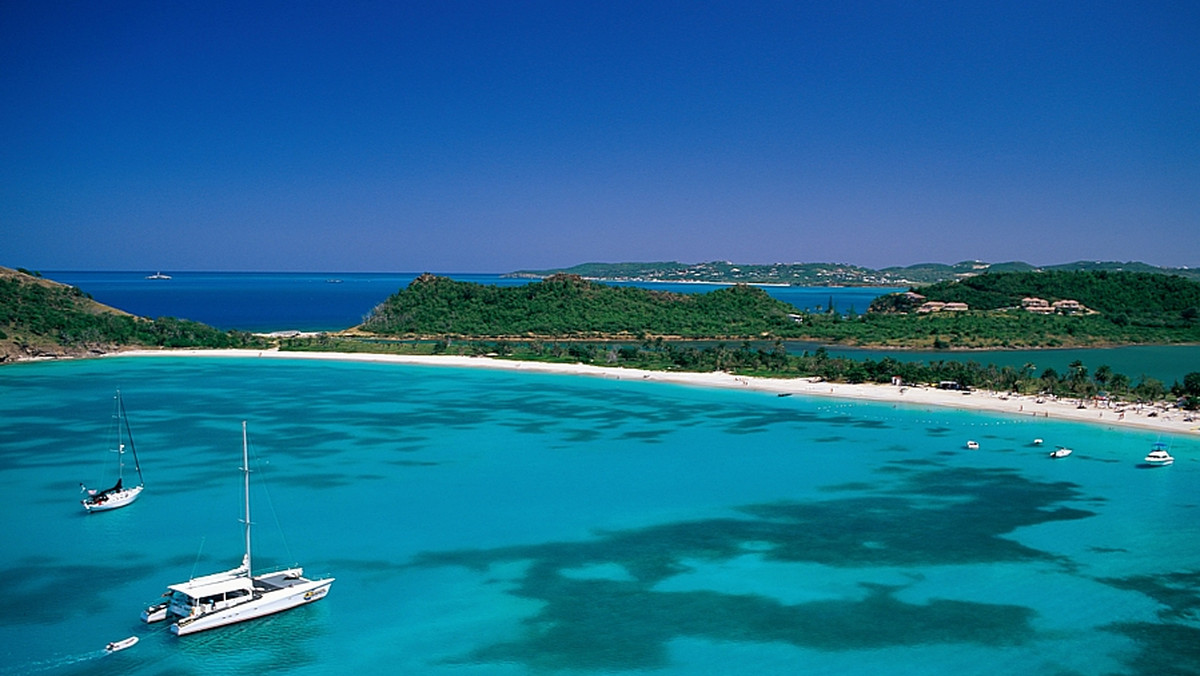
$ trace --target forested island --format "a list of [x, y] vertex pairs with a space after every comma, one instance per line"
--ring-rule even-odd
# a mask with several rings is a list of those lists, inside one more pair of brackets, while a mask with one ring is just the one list
[[32, 272], [0, 267], [0, 363], [33, 358], [52, 358], [97, 355], [132, 347], [194, 347], [215, 348], [260, 347], [268, 344], [264, 339], [243, 332], [219, 330], [197, 322], [167, 317], [152, 320], [138, 317], [97, 302], [80, 289], [44, 279]]
[[1154, 343], [1200, 343], [1200, 284], [1170, 274], [1090, 272], [994, 273], [880, 297], [865, 315], [803, 312], [751, 285], [737, 285], [699, 294], [672, 293], [627, 286], [610, 286], [565, 273], [522, 286], [499, 287], [423, 275], [376, 307], [356, 332], [373, 336], [434, 339], [449, 336], [479, 339], [607, 339], [652, 338], [706, 340], [798, 340], [845, 345], [922, 348], [1075, 347]]

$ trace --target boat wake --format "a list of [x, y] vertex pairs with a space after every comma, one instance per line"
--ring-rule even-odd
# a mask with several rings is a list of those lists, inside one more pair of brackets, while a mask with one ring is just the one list
[[84, 653], [55, 657], [23, 664], [0, 666], [0, 676], [23, 676], [60, 670], [73, 665], [85, 663], [105, 657], [110, 654], [103, 649], [98, 649]]

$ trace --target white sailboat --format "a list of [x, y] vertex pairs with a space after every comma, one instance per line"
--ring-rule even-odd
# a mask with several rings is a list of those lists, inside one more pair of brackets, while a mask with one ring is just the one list
[[[91, 512], [107, 511], [125, 506], [133, 502], [138, 498], [144, 487], [144, 483], [125, 409], [119, 389], [115, 395], [113, 420], [116, 428], [115, 437], [117, 448], [113, 450], [118, 456], [118, 477], [115, 485], [104, 490], [89, 489], [81, 482], [81, 490], [89, 495], [81, 502], [86, 511]], [[124, 455], [126, 448], [125, 439], [134, 459], [134, 464], [138, 477], [138, 485], [127, 487], [123, 482]]]
[[197, 578], [169, 586], [166, 600], [146, 608], [140, 617], [147, 623], [173, 619], [170, 631], [180, 636], [265, 616], [319, 600], [327, 594], [335, 577], [312, 580], [303, 577], [303, 568], [297, 567], [254, 575], [251, 564], [251, 531], [248, 451], [246, 424], [243, 420], [243, 464], [245, 512], [244, 522], [245, 552], [241, 565], [233, 569]]

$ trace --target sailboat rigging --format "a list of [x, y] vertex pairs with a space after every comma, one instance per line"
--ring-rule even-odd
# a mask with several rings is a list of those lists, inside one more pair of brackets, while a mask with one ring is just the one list
[[326, 595], [335, 579], [331, 577], [315, 580], [305, 579], [301, 566], [254, 575], [251, 564], [251, 533], [248, 446], [245, 420], [242, 424], [243, 448], [242, 464], [245, 512], [243, 521], [244, 525], [245, 551], [241, 564], [233, 569], [204, 576], [169, 586], [164, 596], [168, 599], [147, 607], [141, 614], [142, 620], [149, 623], [172, 619], [171, 633], [181, 636], [276, 613], [319, 600]]
[[[112, 450], [118, 457], [118, 475], [116, 484], [109, 488], [100, 490], [87, 488], [83, 483], [80, 484], [81, 490], [87, 493], [88, 497], [80, 501], [87, 512], [107, 511], [123, 507], [135, 501], [140, 495], [144, 487], [144, 482], [127, 414], [120, 391], [116, 390], [113, 419], [116, 430], [116, 448]], [[126, 449], [125, 440], [128, 440], [128, 447], [134, 459], [134, 465], [138, 478], [138, 485], [129, 487], [124, 485], [123, 470], [125, 463], [124, 457]]]

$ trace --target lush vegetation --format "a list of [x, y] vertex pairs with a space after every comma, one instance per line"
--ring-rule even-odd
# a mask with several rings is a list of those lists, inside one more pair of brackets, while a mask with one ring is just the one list
[[[891, 294], [877, 298], [859, 327], [829, 327], [830, 339], [854, 339], [870, 344], [916, 345], [923, 337], [936, 347], [1045, 346], [1146, 343], [1200, 342], [1200, 284], [1177, 276], [1138, 272], [1101, 271], [986, 274], [925, 287], [918, 291], [929, 300], [967, 303], [972, 311], [964, 313], [943, 312], [918, 315], [911, 312], [919, 302], [908, 300], [905, 294]], [[1080, 301], [1089, 311], [1068, 315], [1039, 315], [1021, 310], [1022, 298], [1033, 296], [1050, 302], [1067, 299]]]
[[591, 282], [574, 275], [559, 275], [523, 286], [503, 287], [462, 282], [424, 274], [374, 309], [360, 330], [387, 335], [553, 336], [634, 336], [648, 334], [699, 338], [742, 337], [794, 333], [796, 309], [751, 286], [736, 286], [702, 294], [665, 293], [634, 287], [617, 287]]
[[[964, 300], [980, 310], [923, 314], [869, 311], [866, 315], [843, 316], [835, 313], [804, 313], [757, 288], [741, 285], [700, 294], [674, 294], [633, 287], [614, 287], [563, 274], [524, 286], [507, 287], [487, 286], [424, 275], [374, 309], [360, 330], [382, 336], [434, 337], [438, 336], [584, 338], [674, 337], [710, 339], [775, 338], [844, 344], [934, 348], [1043, 347], [1155, 343], [1200, 342], [1200, 326], [1193, 303], [1200, 304], [1199, 284], [1164, 275], [1129, 273], [1015, 273], [980, 275], [958, 283], [927, 287], [927, 295], [937, 299]], [[1051, 300], [1072, 297], [1103, 310], [1099, 314], [1039, 315], [1012, 308], [1032, 292]], [[878, 304], [894, 303], [897, 296], [883, 296]]]
[[1074, 299], [1091, 309], [1110, 316], [1125, 315], [1130, 319], [1154, 325], [1183, 319], [1182, 315], [1190, 310], [1192, 319], [1200, 306], [1200, 284], [1177, 276], [1135, 272], [1074, 272], [1048, 271], [1036, 273], [984, 274], [950, 283], [945, 282], [923, 288], [919, 292], [931, 300], [967, 302], [975, 310], [993, 310], [1020, 307], [1022, 297], [1034, 296], [1050, 301]]
[[242, 332], [224, 332], [200, 323], [172, 318], [162, 318], [153, 321], [132, 316], [97, 303], [79, 289], [40, 279], [23, 272], [0, 269], [0, 349], [0, 361], [10, 358], [48, 354], [67, 354], [106, 350], [116, 346], [205, 347], [217, 348], [262, 346], [264, 341]]

